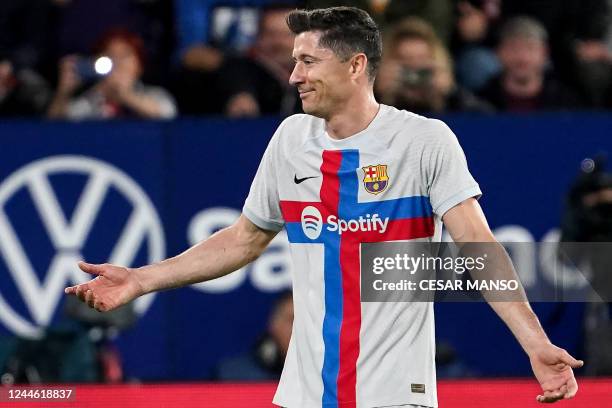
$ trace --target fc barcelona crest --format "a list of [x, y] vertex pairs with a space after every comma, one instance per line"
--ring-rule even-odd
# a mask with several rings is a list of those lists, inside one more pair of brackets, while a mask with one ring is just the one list
[[378, 194], [384, 191], [388, 187], [389, 181], [389, 177], [387, 171], [387, 165], [382, 165], [370, 165], [362, 168], [364, 172], [364, 177], [363, 181], [365, 190], [369, 193], [374, 194]]

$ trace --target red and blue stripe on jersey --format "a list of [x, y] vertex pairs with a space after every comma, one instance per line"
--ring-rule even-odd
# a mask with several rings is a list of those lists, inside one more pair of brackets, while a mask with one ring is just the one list
[[[359, 150], [325, 150], [323, 154], [323, 161], [320, 169], [323, 177], [320, 193], [320, 202], [281, 201], [281, 207], [290, 243], [316, 243], [324, 245], [324, 262], [325, 314], [323, 322], [323, 340], [325, 348], [322, 372], [323, 386], [322, 406], [327, 407], [356, 407], [356, 368], [360, 350], [359, 336], [361, 327], [360, 279], [360, 243], [406, 240], [434, 236], [434, 224], [430, 202], [427, 196], [416, 196], [359, 203], [358, 199], [359, 183], [358, 173], [359, 167]], [[327, 230], [325, 221], [331, 214], [345, 220], [357, 219], [367, 214], [378, 214], [381, 219], [389, 218], [388, 225], [384, 233], [377, 231], [347, 231], [341, 234]], [[323, 219], [323, 228], [320, 236], [314, 240], [307, 237], [303, 231], [301, 223], [302, 210], [309, 205], [318, 209]], [[397, 183], [402, 175], [395, 175]]]

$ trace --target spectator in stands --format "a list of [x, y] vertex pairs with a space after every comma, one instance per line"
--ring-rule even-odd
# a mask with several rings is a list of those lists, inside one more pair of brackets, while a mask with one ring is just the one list
[[454, 13], [454, 0], [389, 0], [384, 12], [385, 20], [385, 24], [392, 26], [399, 23], [408, 17], [418, 17], [428, 22], [433, 28], [437, 36], [446, 47], [449, 44], [455, 20]]
[[213, 113], [223, 113], [223, 104], [218, 102], [217, 95], [222, 91], [218, 74], [227, 57], [244, 57], [256, 41], [260, 11], [264, 6], [282, 4], [294, 6], [298, 0], [176, 0], [175, 5], [176, 23], [178, 47], [177, 57], [179, 70], [175, 86], [175, 90], [182, 112], [190, 114]]
[[16, 71], [14, 65], [10, 60], [0, 58], [0, 117], [15, 117], [38, 116], [44, 114], [46, 108], [51, 98], [51, 91], [46, 81], [38, 74], [33, 70], [29, 68], [23, 68]]
[[1, 0], [0, 5], [0, 115], [5, 117], [30, 116], [43, 114], [50, 99], [50, 90], [47, 82], [40, 73], [48, 54], [46, 38], [50, 23], [50, 8], [47, 0]]
[[574, 94], [554, 77], [549, 69], [548, 35], [543, 25], [530, 17], [515, 17], [505, 23], [501, 30], [497, 52], [503, 67], [502, 74], [492, 79], [483, 89], [480, 94], [500, 111], [529, 112], [543, 110], [554, 110], [579, 107], [579, 102]]
[[561, 3], [557, 0], [508, 0], [503, 2], [502, 9], [502, 15], [509, 18], [521, 15], [531, 16], [539, 21], [545, 28], [549, 34], [550, 55], [558, 75], [561, 80], [579, 89], [590, 106], [595, 107], [601, 106], [606, 92], [612, 85], [612, 71], [610, 67], [610, 54], [605, 45], [605, 33], [611, 17], [611, 10], [608, 0], [565, 0]]
[[47, 0], [1, 0], [0, 5], [0, 55], [11, 63], [14, 72], [18, 72], [23, 69], [38, 71], [45, 57], [47, 43], [46, 38], [50, 24], [50, 8]]
[[260, 381], [279, 380], [288, 349], [292, 330], [294, 313], [293, 308], [292, 292], [288, 291], [280, 295], [273, 308], [268, 324], [268, 330], [249, 353], [222, 361], [217, 368], [217, 379], [223, 381]]
[[479, 91], [491, 78], [499, 73], [501, 66], [494, 50], [495, 40], [495, 27], [501, 16], [501, 0], [462, 0], [457, 2], [457, 13], [456, 28], [452, 46], [453, 53], [456, 57], [456, 72], [458, 80], [465, 87], [473, 91]]
[[385, 53], [375, 85], [375, 90], [380, 101], [398, 108], [420, 113], [439, 113], [453, 111], [488, 112], [493, 111], [492, 107], [455, 83], [451, 57], [429, 24], [419, 18], [409, 18], [396, 27], [389, 36], [385, 45]]
[[263, 114], [287, 116], [297, 112], [301, 112], [301, 106], [296, 88], [289, 84], [289, 79], [294, 65], [292, 55], [294, 36], [289, 29], [286, 23], [286, 16], [291, 10], [286, 7], [271, 7], [265, 9], [261, 17], [257, 39], [250, 56], [246, 58], [229, 59], [221, 74], [221, 81], [226, 90], [228, 96], [225, 110], [226, 114], [232, 117], [248, 116], [252, 117]]
[[[174, 102], [170, 95], [162, 88], [145, 85], [140, 80], [145, 67], [143, 43], [140, 37], [124, 29], [113, 29], [103, 36], [96, 48], [95, 57], [108, 57], [112, 63], [112, 68], [106, 76], [93, 72], [93, 61], [73, 56], [64, 57], [60, 63], [60, 76], [57, 90], [48, 111], [48, 117], [53, 118], [84, 119], [106, 119], [124, 117], [136, 117], [152, 119], [169, 119], [175, 117], [177, 112]], [[80, 96], [75, 96], [78, 90], [91, 78], [95, 78], [92, 83]], [[91, 71], [91, 77], [87, 78], [84, 71]]]
[[172, 2], [164, 0], [43, 0], [55, 4], [55, 31], [48, 34], [56, 42], [53, 44], [55, 57], [53, 61], [54, 69], [59, 56], [74, 54], [88, 54], [99, 38], [114, 27], [129, 27], [129, 30], [142, 38], [147, 57], [148, 65], [145, 80], [157, 83], [163, 83], [168, 73], [170, 54], [174, 45], [172, 26]]

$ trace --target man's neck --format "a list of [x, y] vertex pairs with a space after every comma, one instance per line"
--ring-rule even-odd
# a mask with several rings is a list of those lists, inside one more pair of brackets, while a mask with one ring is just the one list
[[380, 108], [380, 104], [375, 99], [373, 93], [369, 92], [368, 94], [361, 97], [357, 97], [349, 100], [338, 112], [334, 113], [328, 118], [326, 118], [326, 132], [334, 139], [345, 139], [366, 129], [376, 116]]

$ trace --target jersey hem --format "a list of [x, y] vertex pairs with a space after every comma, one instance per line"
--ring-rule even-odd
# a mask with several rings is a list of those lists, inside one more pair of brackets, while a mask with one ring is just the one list
[[257, 215], [251, 210], [245, 206], [242, 211], [243, 215], [245, 215], [251, 222], [257, 226], [262, 229], [267, 230], [278, 232], [282, 230], [284, 225], [283, 223], [279, 223], [275, 221], [265, 219]]
[[[373, 403], [368, 402], [364, 403], [357, 403], [357, 408], [400, 408], [398, 407], [407, 408], [438, 408], [438, 404], [424, 405], [423, 406], [423, 402], [418, 403], [410, 402], [378, 403]], [[303, 406], [298, 403], [292, 403], [285, 400], [281, 401], [275, 398], [272, 402], [273, 405], [283, 408], [300, 408]], [[321, 404], [320, 407], [324, 408], [334, 406], [340, 407], [344, 405], [356, 406], [353, 400], [352, 402], [343, 403]]]
[[482, 193], [478, 185], [476, 185], [455, 194], [441, 203], [434, 209], [434, 213], [438, 214], [441, 217], [449, 210], [456, 205], [469, 198], [474, 197], [479, 198], [482, 194]]

